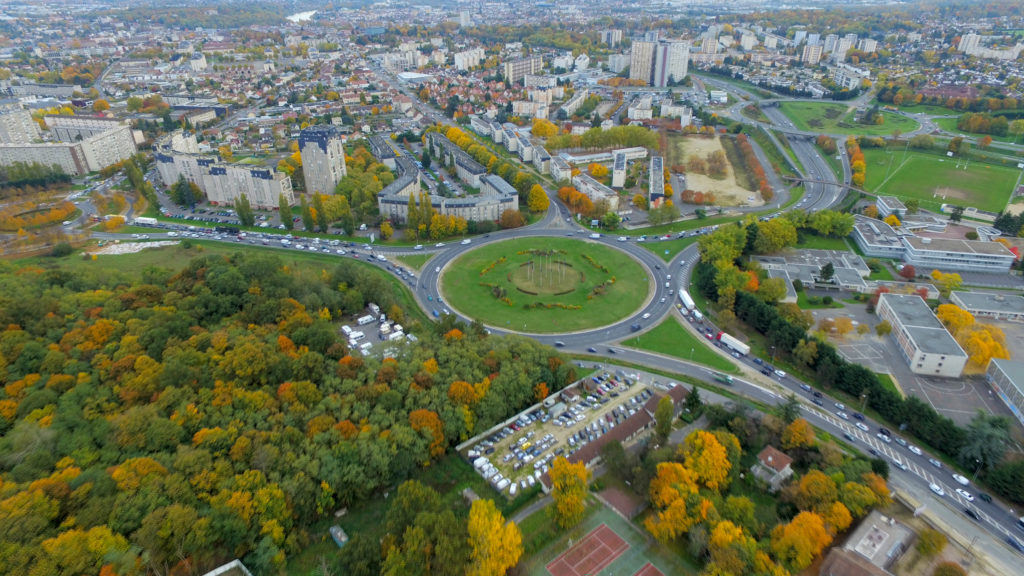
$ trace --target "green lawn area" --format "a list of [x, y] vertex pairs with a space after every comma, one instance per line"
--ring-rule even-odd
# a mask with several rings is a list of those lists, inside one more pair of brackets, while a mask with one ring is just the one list
[[883, 373], [875, 373], [876, 377], [877, 377], [879, 382], [883, 387], [888, 389], [904, 398], [905, 394], [897, 387], [892, 378], [889, 374]]
[[396, 256], [395, 259], [416, 270], [420, 270], [426, 262], [427, 262], [435, 255], [431, 253], [421, 253], [423, 254], [404, 255]]
[[848, 251], [850, 248], [845, 238], [835, 238], [817, 235], [808, 233], [803, 235], [800, 242], [797, 244], [796, 249], [814, 249], [827, 250]]
[[639, 263], [624, 253], [597, 243], [567, 238], [519, 238], [489, 245], [465, 253], [442, 275], [442, 286], [445, 300], [465, 315], [495, 327], [530, 332], [569, 332], [607, 325], [627, 316], [639, 307], [649, 290], [649, 278]]
[[957, 168], [957, 159], [916, 151], [877, 149], [863, 149], [867, 166], [865, 188], [874, 193], [899, 197], [904, 200], [915, 197], [924, 209], [937, 210], [942, 203], [962, 204], [993, 212], [999, 212], [1004, 209], [1019, 175], [1017, 169], [971, 161], [966, 169]]
[[[904, 105], [906, 104], [897, 107], [899, 111], [906, 113], [932, 115], [956, 115], [961, 113], [959, 111], [953, 110], [940, 106], [922, 104], [916, 105]], [[885, 106], [889, 104], [879, 102], [879, 106]]]
[[30, 260], [41, 266], [56, 266], [73, 271], [98, 268], [107, 271], [112, 275], [136, 276], [146, 269], [155, 267], [175, 270], [183, 267], [194, 258], [207, 255], [221, 255], [226, 257], [241, 252], [254, 252], [277, 257], [282, 264], [294, 268], [303, 267], [327, 270], [339, 265], [351, 265], [364, 267], [384, 276], [394, 289], [397, 300], [408, 318], [426, 323], [429, 319], [416, 303], [407, 287], [398, 279], [375, 266], [362, 261], [330, 254], [308, 253], [241, 244], [234, 245], [220, 242], [191, 240], [192, 248], [185, 248], [180, 245], [146, 249], [133, 254], [111, 255], [99, 255], [96, 260], [86, 259], [76, 254], [65, 258], [39, 258]]
[[734, 364], [717, 353], [708, 345], [706, 340], [696, 336], [680, 323], [676, 316], [670, 316], [652, 330], [622, 342], [623, 345], [664, 354], [678, 358], [699, 363], [724, 372], [735, 373], [737, 369]]
[[810, 298], [805, 291], [799, 291], [797, 299], [797, 305], [802, 309], [808, 310], [813, 309], [823, 309], [842, 308], [845, 306], [840, 302], [834, 299], [831, 304], [819, 303], [811, 303], [809, 299]]
[[876, 272], [872, 272], [869, 276], [869, 280], [874, 280], [893, 281], [894, 279], [893, 275], [888, 266], [883, 264], [880, 269]]
[[885, 122], [880, 125], [864, 125], [854, 121], [856, 110], [849, 110], [846, 104], [822, 102], [787, 102], [779, 103], [781, 111], [792, 120], [795, 127], [801, 130], [833, 134], [872, 135], [890, 135], [897, 129], [904, 133], [916, 130], [920, 126], [916, 121], [890, 112], [881, 111]]
[[657, 255], [667, 262], [670, 262], [680, 252], [690, 245], [697, 241], [697, 237], [690, 237], [686, 238], [680, 238], [669, 240], [665, 240], [654, 242], [649, 241], [639, 244]]

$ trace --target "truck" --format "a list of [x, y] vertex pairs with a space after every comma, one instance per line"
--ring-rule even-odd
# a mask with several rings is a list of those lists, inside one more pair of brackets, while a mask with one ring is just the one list
[[373, 303], [369, 303], [368, 306], [369, 310], [375, 315], [379, 315], [380, 314], [380, 310], [379, 306]]
[[695, 304], [692, 298], [686, 290], [679, 290], [679, 299], [683, 305], [685, 309], [689, 311], [695, 309]]
[[701, 312], [698, 310], [694, 309], [692, 312], [694, 318], [699, 322], [703, 320], [703, 316]]
[[348, 335], [350, 341], [355, 342], [365, 338], [365, 334], [359, 331], [355, 331]]
[[748, 354], [750, 350], [749, 346], [736, 338], [724, 332], [719, 332], [716, 339], [724, 345], [736, 352], [742, 355]]
[[357, 319], [357, 324], [361, 326], [370, 324], [376, 321], [373, 315], [366, 315]]
[[713, 375], [713, 379], [727, 385], [732, 385], [733, 381], [732, 377], [722, 373], [714, 372]]
[[399, 331], [395, 331], [388, 335], [387, 340], [392, 341], [400, 340], [405, 338], [405, 334]]
[[138, 217], [134, 219], [133, 224], [141, 226], [158, 226], [158, 221], [156, 218], [148, 217]]

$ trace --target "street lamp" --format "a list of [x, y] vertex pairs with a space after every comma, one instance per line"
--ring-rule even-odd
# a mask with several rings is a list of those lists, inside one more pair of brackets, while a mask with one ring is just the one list
[[770, 348], [770, 357], [772, 362], [774, 363], [774, 356], [776, 347], [773, 344]]
[[691, 347], [690, 359], [691, 361], [693, 360], [694, 348], [695, 347]]
[[976, 483], [977, 481], [978, 474], [983, 464], [981, 460], [976, 458], [977, 467], [973, 475], [973, 478]]

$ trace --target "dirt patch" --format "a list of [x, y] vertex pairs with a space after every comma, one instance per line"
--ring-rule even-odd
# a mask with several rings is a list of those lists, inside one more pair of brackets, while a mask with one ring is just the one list
[[[738, 184], [733, 166], [727, 162], [726, 175], [724, 179], [718, 180], [705, 175], [690, 172], [686, 174], [687, 188], [696, 192], [713, 193], [715, 197], [715, 205], [724, 206], [764, 206], [764, 201], [757, 192], [752, 192], [745, 189]], [[689, 137], [672, 140], [670, 146], [671, 164], [680, 164], [685, 165], [688, 158], [693, 155], [705, 158], [711, 153], [717, 151], [725, 152], [718, 137], [711, 138], [697, 137]], [[683, 191], [675, 191], [677, 195]]]
[[946, 187], [936, 187], [933, 192], [944, 199], [955, 199], [968, 201], [973, 200], [974, 196], [971, 192], [954, 188]]

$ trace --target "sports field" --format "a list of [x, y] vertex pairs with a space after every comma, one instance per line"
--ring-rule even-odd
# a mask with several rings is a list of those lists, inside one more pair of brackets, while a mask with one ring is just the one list
[[909, 150], [891, 149], [864, 149], [866, 168], [865, 189], [878, 194], [895, 196], [904, 200], [912, 198], [919, 200], [922, 208], [937, 210], [942, 203], [973, 206], [981, 210], [996, 212], [1004, 210], [1020, 172], [1012, 168], [973, 162], [965, 163], [956, 159]]
[[509, 330], [535, 333], [572, 332], [611, 324], [634, 313], [649, 296], [649, 275], [639, 263], [623, 252], [598, 243], [567, 238], [520, 238], [487, 245], [464, 254], [446, 267], [442, 274], [441, 283], [445, 306], [454, 308], [466, 316], [491, 326]]
[[856, 110], [851, 110], [846, 103], [813, 102], [793, 102], [788, 101], [779, 103], [779, 109], [793, 122], [795, 129], [830, 134], [865, 135], [890, 135], [896, 130], [906, 133], [915, 130], [919, 127], [918, 122], [906, 117], [886, 111], [881, 112], [884, 119], [883, 124], [877, 125], [861, 124], [855, 121]]
[[[695, 567], [685, 563], [677, 552], [659, 544], [642, 529], [598, 502], [598, 508], [587, 516], [580, 525], [556, 538], [536, 553], [524, 558], [520, 563], [521, 573], [530, 576], [627, 576], [690, 575], [698, 573]], [[543, 509], [533, 514], [548, 515], [548, 509]]]

